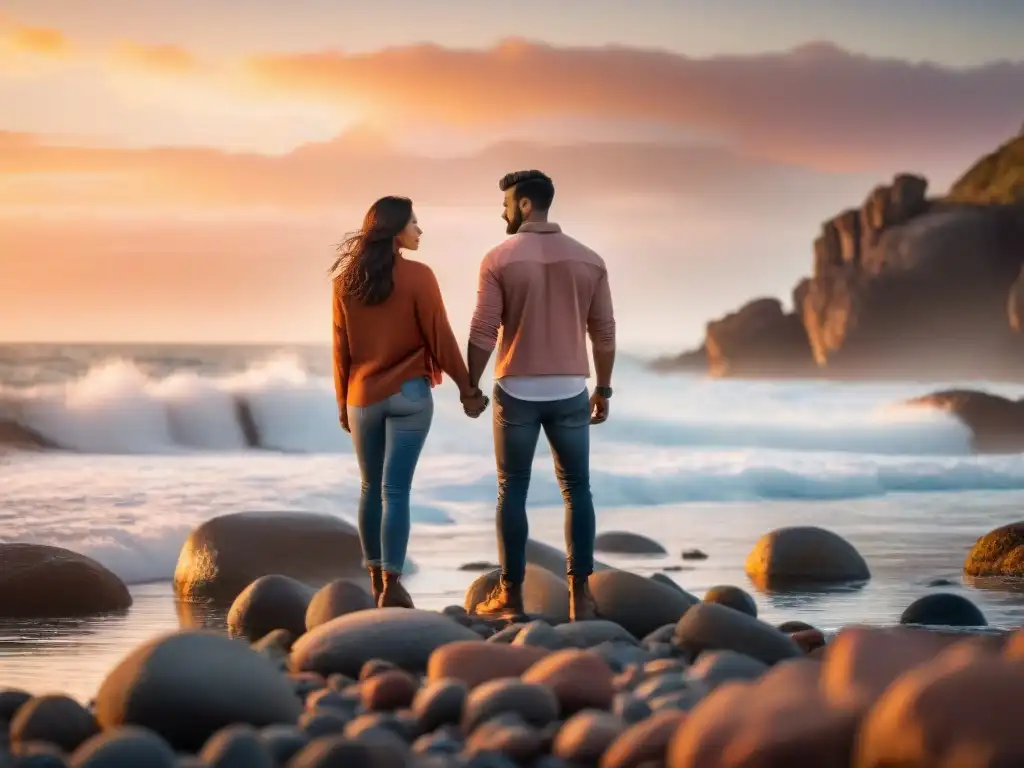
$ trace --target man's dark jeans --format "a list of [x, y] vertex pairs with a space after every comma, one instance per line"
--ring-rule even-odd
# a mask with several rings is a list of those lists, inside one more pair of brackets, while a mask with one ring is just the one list
[[556, 476], [565, 502], [565, 534], [567, 554], [567, 575], [585, 579], [593, 572], [595, 514], [590, 485], [589, 458], [590, 407], [587, 390], [574, 397], [553, 401], [525, 401], [513, 397], [495, 384], [493, 396], [494, 409], [493, 422], [498, 485], [497, 522], [498, 545], [502, 574], [509, 583], [521, 584], [525, 578], [528, 525], [526, 502], [539, 433], [543, 429], [552, 451]]

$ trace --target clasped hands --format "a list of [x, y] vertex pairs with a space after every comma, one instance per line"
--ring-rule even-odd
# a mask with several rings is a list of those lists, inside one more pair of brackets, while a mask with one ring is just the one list
[[464, 412], [471, 418], [478, 418], [486, 409], [489, 404], [489, 398], [483, 394], [478, 387], [475, 391], [460, 398], [463, 406]]

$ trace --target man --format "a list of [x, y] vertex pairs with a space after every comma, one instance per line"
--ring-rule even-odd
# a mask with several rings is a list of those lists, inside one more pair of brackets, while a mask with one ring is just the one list
[[[552, 180], [538, 170], [507, 174], [498, 185], [504, 193], [503, 217], [511, 237], [488, 253], [481, 264], [477, 303], [470, 330], [468, 365], [471, 386], [476, 387], [500, 336], [493, 394], [493, 420], [498, 483], [497, 523], [501, 581], [474, 612], [482, 617], [511, 618], [522, 616], [528, 530], [526, 499], [539, 434], [542, 428], [553, 452], [556, 476], [565, 499], [567, 560], [571, 621], [596, 618], [596, 609], [587, 584], [593, 569], [595, 518], [589, 474], [589, 425], [604, 423], [608, 417], [615, 352], [615, 323], [606, 267], [600, 256], [566, 234], [547, 216], [555, 194]], [[588, 398], [587, 334], [591, 339], [596, 377], [595, 393]]]

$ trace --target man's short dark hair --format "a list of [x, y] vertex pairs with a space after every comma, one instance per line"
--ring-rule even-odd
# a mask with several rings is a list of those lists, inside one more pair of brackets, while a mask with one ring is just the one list
[[548, 211], [552, 203], [555, 191], [553, 182], [550, 177], [538, 170], [526, 170], [506, 174], [499, 183], [500, 190], [504, 192], [514, 187], [514, 196], [517, 201], [524, 198], [529, 199], [534, 209], [540, 212]]

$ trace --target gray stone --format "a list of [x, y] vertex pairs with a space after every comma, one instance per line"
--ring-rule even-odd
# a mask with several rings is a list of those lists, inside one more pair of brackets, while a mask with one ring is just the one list
[[146, 729], [131, 727], [114, 729], [95, 735], [80, 745], [71, 756], [68, 762], [69, 768], [129, 768], [133, 766], [146, 766], [146, 768], [175, 768], [177, 760], [174, 750], [158, 735]]
[[95, 717], [104, 729], [127, 725], [146, 727], [161, 735], [175, 748], [190, 751], [199, 750], [212, 733], [228, 725], [244, 723], [259, 727], [276, 723], [294, 724], [301, 711], [301, 703], [288, 678], [277, 670], [272, 663], [242, 642], [217, 633], [204, 631], [182, 631], [159, 637], [138, 647], [121, 661], [102, 683], [96, 698]]
[[425, 670], [430, 654], [442, 645], [463, 640], [483, 641], [475, 632], [436, 612], [413, 609], [384, 608], [371, 611], [362, 611], [339, 617], [317, 627], [299, 638], [293, 645], [290, 664], [293, 671], [311, 671], [326, 675], [338, 673], [357, 677], [364, 663], [372, 659], [382, 659], [407, 671], [418, 672]]
[[310, 630], [335, 618], [358, 611], [372, 609], [376, 607], [372, 597], [365, 589], [352, 581], [345, 579], [337, 579], [324, 586], [314, 594], [304, 615], [304, 629]]
[[748, 655], [728, 650], [701, 653], [687, 675], [692, 679], [700, 680], [711, 690], [726, 682], [735, 681], [751, 681], [759, 678], [769, 670], [768, 665]]
[[304, 633], [306, 611], [314, 591], [301, 582], [286, 576], [272, 574], [258, 578], [245, 588], [233, 602], [227, 617], [229, 635], [255, 641], [278, 629], [286, 629], [294, 638]]
[[544, 726], [557, 719], [559, 712], [559, 703], [553, 691], [544, 686], [526, 683], [516, 678], [502, 678], [481, 684], [471, 691], [464, 707], [462, 722], [463, 733], [469, 734], [479, 725], [496, 716], [506, 714], [515, 714], [528, 724], [538, 727]]
[[595, 537], [594, 546], [595, 551], [613, 554], [649, 556], [667, 556], [667, 550], [655, 541], [644, 536], [629, 532], [611, 531], [600, 533]]
[[637, 638], [642, 638], [663, 625], [677, 622], [691, 606], [699, 602], [697, 598], [685, 592], [667, 587], [651, 579], [627, 571], [609, 570], [593, 574], [590, 580], [590, 586], [601, 617], [618, 624]]
[[792, 639], [772, 626], [738, 611], [721, 605], [702, 603], [690, 609], [677, 625], [674, 640], [676, 645], [695, 655], [706, 651], [731, 650], [746, 654], [769, 665], [802, 655], [801, 650]]

